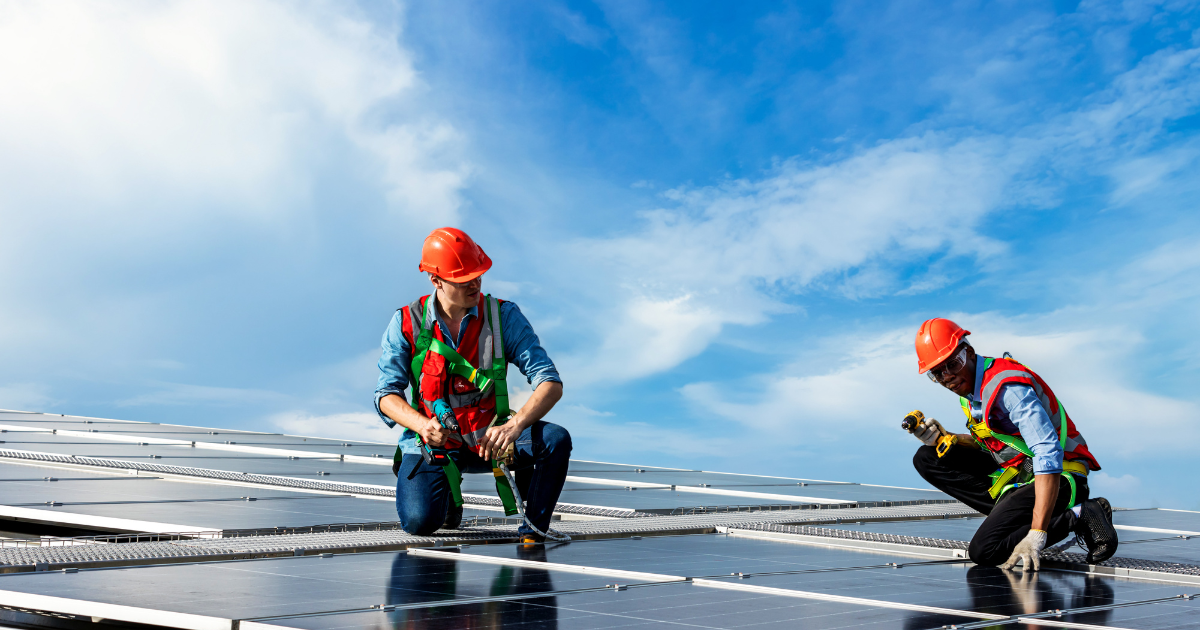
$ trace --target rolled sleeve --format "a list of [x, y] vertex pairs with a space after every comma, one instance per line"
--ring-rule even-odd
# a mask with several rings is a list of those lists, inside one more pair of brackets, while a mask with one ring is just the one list
[[506, 359], [517, 367], [534, 390], [543, 382], [552, 382], [563, 383], [555, 366], [542, 346], [531, 325], [515, 303], [506, 301], [501, 304], [501, 320]]
[[1058, 433], [1046, 410], [1031, 387], [1020, 384], [1006, 385], [1000, 399], [1008, 411], [1011, 419], [1034, 456], [1034, 474], [1057, 474], [1062, 472], [1064, 455], [1059, 439]]
[[397, 395], [406, 400], [404, 390], [410, 384], [409, 373], [411, 361], [411, 348], [402, 332], [401, 323], [402, 311], [397, 311], [385, 332], [381, 341], [382, 351], [378, 364], [380, 373], [375, 394], [375, 408], [381, 420], [389, 427], [395, 427], [396, 423], [383, 413], [379, 405], [381, 399], [388, 395]]

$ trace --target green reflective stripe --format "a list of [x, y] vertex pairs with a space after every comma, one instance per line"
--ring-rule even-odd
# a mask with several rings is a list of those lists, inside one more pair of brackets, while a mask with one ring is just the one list
[[1076, 504], [1076, 497], [1077, 493], [1076, 482], [1073, 474], [1064, 471], [1062, 475], [1067, 478], [1071, 489], [1070, 501], [1068, 505], [1068, 509], [1073, 508]]
[[1067, 416], [1065, 412], [1065, 408], [1061, 401], [1058, 401], [1060, 421], [1060, 446], [1064, 454], [1065, 459], [1067, 436], [1068, 432], [1067, 423]]
[[494, 459], [492, 463], [495, 480], [496, 490], [502, 502], [504, 510], [505, 516], [510, 516], [518, 512], [513, 491], [497, 462]]
[[461, 507], [464, 503], [461, 490], [462, 475], [453, 458], [447, 456], [448, 462], [443, 468], [452, 492], [452, 496], [456, 506]]
[[993, 432], [992, 437], [1027, 456], [1034, 457], [1034, 455], [1022, 438]]
[[452, 373], [466, 379], [479, 389], [486, 392], [487, 388], [492, 385], [492, 379], [485, 376], [483, 371], [477, 369], [451, 347], [436, 339], [432, 339], [429, 350], [445, 358], [447, 363], [447, 369]]
[[[494, 382], [493, 391], [495, 398], [496, 418], [494, 424], [499, 425], [505, 423], [508, 419], [511, 413], [507, 388], [506, 377], [508, 365], [505, 357], [499, 303], [500, 302], [489, 294], [485, 299], [485, 309], [489, 324], [493, 333], [494, 354], [493, 365], [490, 375]], [[499, 365], [494, 362], [498, 359]]]

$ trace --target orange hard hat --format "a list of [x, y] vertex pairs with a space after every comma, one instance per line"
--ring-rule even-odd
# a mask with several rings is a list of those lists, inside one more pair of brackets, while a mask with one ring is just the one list
[[436, 229], [426, 238], [423, 245], [419, 270], [431, 273], [445, 280], [458, 283], [467, 282], [482, 275], [491, 268], [492, 262], [479, 245], [464, 232], [455, 228], [446, 227]]
[[924, 322], [919, 329], [916, 337], [915, 344], [918, 361], [919, 373], [923, 374], [949, 357], [959, 345], [963, 338], [971, 333], [952, 321], [944, 318], [934, 318]]

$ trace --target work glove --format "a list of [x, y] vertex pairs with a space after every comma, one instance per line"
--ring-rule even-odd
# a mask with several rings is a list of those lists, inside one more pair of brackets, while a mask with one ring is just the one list
[[914, 428], [912, 433], [927, 446], [935, 447], [942, 436], [948, 433], [937, 420], [930, 418], [925, 420]]
[[1023, 571], [1038, 571], [1040, 567], [1040, 552], [1044, 549], [1047, 539], [1047, 533], [1041, 530], [1031, 529], [1026, 536], [1016, 546], [1008, 560], [998, 568], [1009, 570], [1015, 567], [1018, 561], [1023, 561]]

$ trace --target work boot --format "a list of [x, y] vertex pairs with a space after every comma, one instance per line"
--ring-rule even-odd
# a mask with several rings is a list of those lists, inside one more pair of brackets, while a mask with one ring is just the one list
[[447, 513], [442, 528], [449, 530], [458, 529], [462, 521], [463, 515], [463, 505], [456, 505], [452, 499], [447, 509]]
[[526, 533], [521, 536], [520, 542], [521, 546], [528, 546], [537, 545], [545, 542], [545, 538], [539, 534], [533, 533]]
[[1083, 541], [1088, 551], [1086, 560], [1090, 564], [1098, 564], [1112, 557], [1116, 552], [1118, 545], [1118, 536], [1112, 522], [1112, 509], [1108, 500], [1102, 497], [1085, 501], [1081, 507], [1081, 513], [1075, 527], [1075, 532]]

